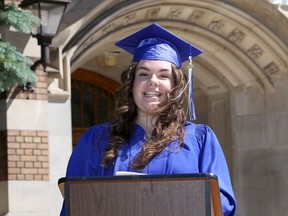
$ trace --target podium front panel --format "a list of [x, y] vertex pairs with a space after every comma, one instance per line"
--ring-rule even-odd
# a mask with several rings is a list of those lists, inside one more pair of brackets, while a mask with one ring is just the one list
[[183, 216], [208, 216], [212, 215], [213, 209], [211, 209], [211, 178], [207, 178], [184, 175], [152, 175], [150, 176], [124, 176], [100, 178], [85, 177], [81, 179], [69, 178], [65, 180], [65, 207], [66, 215], [75, 216], [125, 216]]

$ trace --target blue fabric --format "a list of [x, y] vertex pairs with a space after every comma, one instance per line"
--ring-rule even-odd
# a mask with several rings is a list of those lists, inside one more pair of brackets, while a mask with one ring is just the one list
[[[207, 125], [197, 125], [187, 121], [185, 128], [186, 134], [183, 147], [178, 147], [176, 142], [170, 143], [168, 147], [155, 157], [150, 162], [141, 172], [147, 174], [172, 174], [195, 173], [213, 173], [217, 175], [220, 189], [222, 207], [224, 216], [231, 216], [235, 215], [236, 207], [236, 203], [230, 180], [227, 164], [223, 153], [219, 143], [213, 131]], [[135, 171], [128, 166], [130, 160], [138, 154], [144, 142], [144, 138], [145, 132], [140, 126], [136, 124], [132, 132], [132, 136], [130, 142], [119, 150], [114, 167], [110, 166], [107, 170], [101, 166], [101, 160], [105, 151], [109, 138], [109, 124], [95, 125], [87, 131], [80, 139], [72, 154], [68, 164], [66, 177], [87, 176], [112, 176], [118, 171]], [[61, 215], [65, 216], [64, 208], [62, 208]]]
[[148, 38], [143, 40], [142, 40], [138, 46], [137, 47], [134, 53], [133, 62], [138, 62], [141, 60], [160, 60], [169, 62], [175, 64], [179, 69], [181, 66], [181, 59], [179, 54], [176, 48], [172, 48], [174, 47], [174, 45], [163, 39], [159, 38]]
[[[134, 56], [133, 61], [137, 62], [141, 60], [147, 60], [148, 55], [150, 60], [161, 60], [170, 62], [181, 68], [182, 63], [188, 60], [190, 56], [195, 57], [202, 53], [202, 50], [187, 42], [182, 39], [176, 35], [157, 24], [153, 23], [148, 26], [134, 33], [115, 43], [115, 45], [126, 51]], [[148, 50], [150, 54], [145, 54]], [[153, 54], [153, 50], [157, 52]], [[155, 58], [151, 58], [154, 55]]]
[[194, 90], [193, 75], [193, 66], [191, 65], [189, 65], [188, 72], [188, 102], [188, 106], [190, 121], [196, 120], [196, 114], [194, 102], [194, 93], [193, 88]]

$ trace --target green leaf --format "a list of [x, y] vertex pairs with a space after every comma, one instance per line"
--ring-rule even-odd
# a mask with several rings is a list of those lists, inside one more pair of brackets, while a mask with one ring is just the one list
[[[18, 84], [24, 85], [28, 82], [36, 82], [36, 76], [34, 72], [29, 68], [33, 63], [33, 61], [22, 54], [23, 53], [18, 52], [16, 48], [7, 42], [2, 40], [0, 34], [0, 92], [4, 91], [9, 90], [14, 86]], [[4, 6], [0, 4], [0, 27], [8, 27], [12, 26], [20, 32], [28, 34], [32, 32], [34, 25], [40, 25], [41, 21], [38, 17], [33, 15], [30, 11], [23, 10], [18, 8], [15, 3], [11, 3], [11, 4]]]
[[9, 90], [14, 86], [17, 84], [21, 84], [22, 85], [27, 83], [28, 82], [35, 82], [36, 80], [36, 76], [34, 72], [30, 69], [30, 67], [33, 63], [33, 61], [22, 54], [16, 50], [16, 48], [8, 43], [0, 39], [0, 92], [3, 91]]
[[35, 25], [37, 26], [41, 24], [41, 19], [40, 21], [39, 17], [33, 15], [30, 11], [24, 10], [21, 9], [16, 6], [15, 3], [11, 3], [5, 7], [0, 8], [0, 24], [7, 27], [13, 26], [14, 28], [20, 32], [25, 33], [27, 34], [32, 33], [33, 27]]

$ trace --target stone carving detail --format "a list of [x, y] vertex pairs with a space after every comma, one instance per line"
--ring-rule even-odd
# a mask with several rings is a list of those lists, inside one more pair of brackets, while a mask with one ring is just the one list
[[124, 24], [129, 24], [134, 23], [137, 15], [134, 11], [134, 13], [132, 13], [124, 17], [123, 20]]
[[198, 22], [196, 21], [200, 19], [204, 16], [205, 12], [201, 10], [194, 10], [189, 19], [194, 22]]
[[152, 19], [156, 19], [158, 16], [160, 9], [160, 7], [156, 8], [155, 8], [147, 10], [146, 17], [146, 19], [149, 19], [147, 20]]
[[168, 18], [175, 19], [179, 19], [182, 14], [183, 10], [184, 9], [178, 8], [175, 8], [171, 9], [168, 15]]
[[85, 49], [87, 47], [91, 45], [89, 44], [92, 44], [94, 40], [94, 35], [93, 35], [89, 38], [88, 39], [88, 40], [84, 42], [81, 48]]
[[265, 75], [271, 79], [272, 79], [279, 75], [280, 71], [280, 70], [277, 64], [273, 62], [272, 62], [263, 68]]
[[224, 22], [220, 19], [216, 18], [212, 20], [209, 25], [208, 28], [214, 31], [218, 31], [224, 27]]
[[252, 47], [247, 50], [247, 53], [250, 58], [254, 60], [259, 59], [262, 55], [264, 52], [259, 45], [255, 44]]
[[234, 29], [228, 37], [228, 40], [236, 44], [238, 44], [243, 41], [246, 35], [244, 35], [246, 34], [239, 29], [237, 28], [235, 29]]
[[110, 23], [103, 28], [102, 31], [102, 35], [105, 35], [114, 30], [115, 30], [115, 23], [113, 22], [111, 23]]

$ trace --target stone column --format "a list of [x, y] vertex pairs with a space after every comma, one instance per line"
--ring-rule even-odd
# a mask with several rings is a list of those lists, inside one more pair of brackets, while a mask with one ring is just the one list
[[47, 75], [41, 66], [36, 70], [37, 78], [37, 82], [34, 91], [24, 92], [21, 87], [16, 87], [9, 92], [1, 93], [0, 104], [0, 157], [0, 192], [0, 214], [15, 215], [19, 215], [30, 212], [26, 215], [46, 215], [49, 209], [49, 168], [48, 125], [47, 106], [48, 102], [47, 91]]

